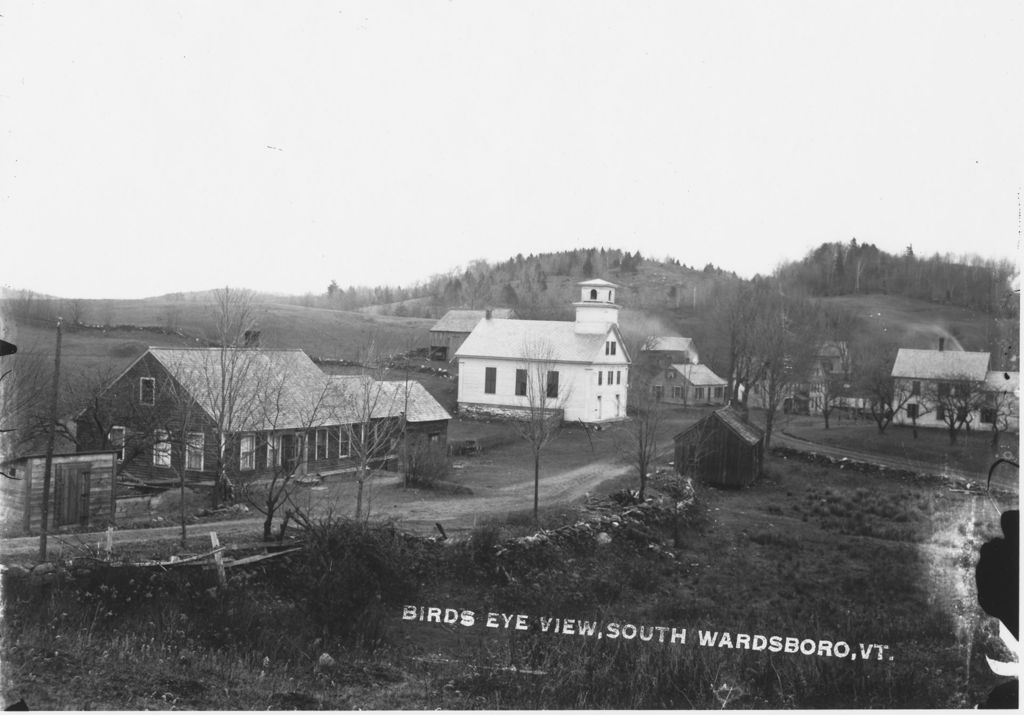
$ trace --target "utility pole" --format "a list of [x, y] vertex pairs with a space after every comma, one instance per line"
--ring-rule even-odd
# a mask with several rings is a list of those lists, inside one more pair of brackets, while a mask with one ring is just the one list
[[44, 471], [41, 510], [41, 527], [39, 561], [44, 562], [47, 556], [47, 542], [50, 490], [52, 467], [56, 428], [58, 416], [58, 404], [61, 346], [61, 336], [62, 318], [58, 316], [56, 328], [56, 347], [47, 445]]

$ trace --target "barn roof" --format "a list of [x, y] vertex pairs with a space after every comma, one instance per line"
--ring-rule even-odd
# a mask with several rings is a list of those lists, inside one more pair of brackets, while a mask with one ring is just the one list
[[[471, 332], [478, 323], [486, 317], [486, 310], [458, 310], [450, 310], [431, 327], [431, 332]], [[492, 318], [501, 319], [507, 319], [512, 317], [512, 309], [506, 308], [496, 308], [491, 310]]]
[[[497, 320], [480, 322], [455, 354], [459, 357], [484, 357], [514, 359], [534, 358], [562, 362], [592, 362], [603, 349], [607, 336], [607, 331], [599, 333], [576, 333], [576, 322], [566, 321]], [[625, 359], [629, 360], [619, 335], [618, 339]], [[617, 328], [610, 322], [607, 329], [619, 334]]]
[[[338, 424], [352, 424], [370, 418], [396, 417], [408, 410], [407, 419], [412, 422], [450, 419], [449, 415], [418, 382], [378, 382], [367, 376], [328, 376], [301, 350], [233, 349], [227, 352], [228, 360], [233, 360], [239, 385], [235, 402], [236, 422], [230, 427], [233, 432], [304, 428]], [[149, 348], [151, 353], [211, 417], [215, 417], [221, 390], [220, 349], [179, 349]], [[406, 401], [406, 385], [409, 397]]]
[[973, 352], [950, 350], [930, 350], [901, 348], [898, 352], [891, 374], [895, 377], [926, 379], [969, 380], [982, 381], [986, 378], [990, 356], [988, 352]]
[[696, 430], [702, 429], [707, 422], [716, 421], [722, 424], [749, 445], [753, 446], [763, 439], [764, 433], [761, 429], [745, 421], [739, 413], [731, 407], [727, 406], [715, 411], [676, 435], [674, 439], [678, 440], [685, 435]]
[[723, 386], [728, 384], [726, 380], [718, 376], [704, 364], [673, 364], [670, 366], [678, 372], [693, 385], [708, 386]]
[[662, 336], [652, 338], [641, 350], [648, 351], [694, 352], [694, 344], [692, 338], [674, 336]]

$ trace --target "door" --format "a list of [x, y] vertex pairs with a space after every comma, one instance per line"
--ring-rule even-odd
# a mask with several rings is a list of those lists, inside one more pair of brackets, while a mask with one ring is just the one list
[[89, 502], [91, 490], [91, 476], [88, 470], [77, 467], [60, 465], [56, 467], [55, 474], [53, 516], [55, 526], [61, 526], [74, 524], [87, 525], [89, 514]]
[[297, 466], [297, 436], [294, 434], [281, 434], [281, 463], [286, 472], [291, 472]]

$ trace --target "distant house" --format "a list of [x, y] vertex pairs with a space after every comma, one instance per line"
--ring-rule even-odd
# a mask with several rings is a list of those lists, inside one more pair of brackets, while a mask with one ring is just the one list
[[514, 318], [513, 309], [499, 308], [484, 310], [468, 310], [462, 309], [450, 310], [430, 329], [430, 358], [436, 360], [448, 360], [458, 349], [480, 321], [486, 319], [507, 319]]
[[762, 430], [746, 422], [741, 414], [731, 407], [723, 407], [708, 415], [674, 437], [674, 452], [676, 471], [681, 475], [694, 477], [706, 483], [721, 486], [748, 486], [760, 475], [764, 454], [764, 434]]
[[726, 389], [727, 381], [717, 375], [705, 365], [684, 363], [686, 364], [672, 364], [657, 373], [651, 380], [651, 388], [656, 399], [672, 404], [687, 405], [724, 405], [727, 401]]
[[[217, 348], [178, 349], [150, 348], [108, 386], [98, 400], [75, 419], [80, 449], [116, 449], [117, 471], [154, 483], [174, 483], [181, 471], [190, 483], [212, 482], [216, 476], [222, 437], [225, 468], [234, 478], [253, 479], [277, 471], [342, 471], [353, 466], [353, 445], [375, 445], [375, 458], [383, 461], [395, 456], [398, 436], [446, 445], [448, 414], [418, 382], [376, 381], [366, 376], [328, 376], [303, 351], [248, 348], [221, 350]], [[223, 394], [228, 394], [234, 406], [223, 436], [217, 435], [218, 416]], [[226, 376], [234, 388], [221, 390], [222, 376]], [[222, 359], [235, 366], [229, 373], [220, 368]], [[389, 435], [397, 438], [373, 442], [373, 435]]]
[[[116, 469], [116, 451], [104, 451], [54, 455], [52, 459], [48, 519], [48, 531], [90, 527], [103, 528], [115, 523], [116, 506], [114, 477]], [[40, 531], [46, 455], [37, 454], [17, 458], [4, 463], [4, 471], [12, 478], [0, 478], [0, 494], [3, 504], [3, 518], [0, 522], [8, 533], [32, 534]]]
[[656, 361], [659, 367], [665, 368], [673, 364], [700, 364], [699, 354], [692, 338], [675, 336], [651, 337], [641, 348], [641, 354], [637, 359], [644, 360], [650, 359]]
[[[999, 394], [1002, 388], [1013, 380], [999, 380], [989, 370], [990, 356], [989, 352], [973, 352], [957, 350], [929, 350], [901, 348], [898, 352], [891, 373], [896, 401], [905, 403], [895, 412], [893, 421], [899, 424], [914, 424], [919, 427], [946, 427], [947, 411], [952, 408], [964, 410], [969, 423], [976, 426], [984, 423], [986, 417], [991, 425], [992, 414], [982, 409], [985, 404]], [[1015, 404], [1012, 409], [1015, 416], [1019, 411]]]
[[[630, 360], [618, 327], [619, 305], [614, 303], [617, 285], [600, 279], [579, 282], [581, 299], [575, 303], [576, 321], [540, 321], [486, 318], [479, 322], [455, 354], [459, 369], [458, 408], [463, 413], [521, 417], [529, 407], [529, 388], [531, 379], [543, 379], [544, 407], [562, 411], [564, 420], [596, 423], [622, 419], [626, 416], [626, 402]], [[533, 378], [539, 370], [544, 377]]]

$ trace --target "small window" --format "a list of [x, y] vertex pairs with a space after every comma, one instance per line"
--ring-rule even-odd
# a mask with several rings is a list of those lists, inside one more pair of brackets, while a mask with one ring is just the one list
[[327, 436], [328, 440], [327, 445], [327, 458], [330, 459], [339, 457], [340, 443], [339, 434], [339, 430], [335, 429], [327, 429]]
[[140, 378], [140, 386], [139, 399], [141, 404], [151, 406], [155, 404], [155, 378], [148, 377]]
[[517, 369], [515, 379], [516, 380], [515, 387], [515, 394], [518, 396], [525, 396], [527, 393], [527, 371], [524, 369]]
[[590, 292], [590, 299], [593, 300], [597, 300], [598, 294], [597, 290], [593, 288]]
[[704, 387], [696, 387], [695, 390], [695, 400], [704, 400]]
[[327, 459], [328, 438], [328, 430], [324, 429], [318, 429], [315, 433], [315, 460], [319, 461]]
[[616, 385], [621, 384], [621, 371], [616, 371]]
[[996, 411], [990, 407], [985, 407], [980, 412], [980, 419], [981, 423], [986, 424], [993, 424], [996, 420]]
[[440, 433], [433, 432], [428, 435], [428, 442], [432, 444], [439, 443], [440, 439]]
[[202, 471], [204, 463], [204, 444], [205, 440], [203, 432], [191, 432], [186, 434], [186, 470], [191, 471]]
[[724, 390], [722, 387], [715, 387], [714, 390], [714, 397], [717, 399], [723, 398]]
[[496, 390], [496, 367], [485, 367], [485, 381], [484, 392], [487, 394], [495, 394]]
[[951, 391], [949, 383], [938, 383], [938, 398], [944, 398], [949, 396]]
[[559, 391], [559, 371], [548, 371], [547, 376], [547, 385], [546, 396], [549, 398], [557, 398]]
[[664, 390], [662, 385], [655, 385], [652, 387], [653, 395], [657, 401], [661, 401], [663, 397]]
[[246, 434], [241, 436], [240, 441], [240, 450], [239, 469], [246, 471], [250, 471], [255, 469], [255, 436], [252, 434]]
[[597, 382], [598, 386], [602, 386], [603, 375], [603, 371], [598, 370], [597, 374], [597, 378], [598, 378]]
[[674, 385], [672, 388], [672, 395], [674, 399], [683, 399], [683, 387], [679, 385]]
[[674, 379], [674, 370], [670, 368], [665, 371], [665, 379], [670, 381]]
[[606, 341], [605, 350], [605, 355], [616, 355], [616, 341]]
[[616, 355], [616, 342], [612, 340], [610, 344], [611, 350], [610, 354], [612, 355]]
[[916, 380], [912, 382], [912, 386], [911, 395], [917, 396], [921, 394], [921, 382]]
[[168, 432], [163, 430], [156, 430], [153, 435], [154, 439], [153, 450], [153, 465], [160, 467], [169, 467], [171, 463], [171, 447]]
[[112, 426], [108, 435], [108, 441], [111, 448], [117, 450], [117, 462], [123, 462], [125, 457], [125, 426]]
[[944, 405], [936, 405], [936, 419], [939, 421], [944, 421], [946, 418], [946, 410]]
[[607, 384], [611, 385], [612, 383], [613, 385], [613, 371], [609, 370], [608, 372], [607, 370]]

